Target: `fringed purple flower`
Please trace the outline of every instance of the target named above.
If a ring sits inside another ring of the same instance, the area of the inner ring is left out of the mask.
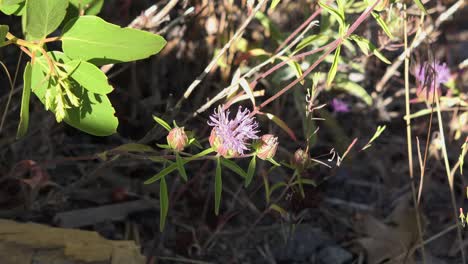
[[[450,79],[450,70],[446,64],[447,63],[440,63],[437,61],[431,62],[433,63],[426,62],[416,67],[415,76],[418,82],[418,86],[417,93],[418,97],[431,101],[433,100],[433,96],[436,90],[440,94],[440,84],[448,82]],[[429,89],[425,89],[427,86]]]
[[[258,124],[255,120],[255,118],[249,116],[250,112],[247,108],[243,110],[240,106],[234,119],[229,119],[230,110],[223,110],[222,106],[219,106],[217,110],[215,110],[214,114],[210,116],[210,120],[207,124],[213,127],[209,140],[212,147],[221,155],[226,157],[231,156],[241,155],[248,150],[248,140],[257,139],[258,128]]]
[[[346,113],[350,111],[350,108],[348,104],[341,100],[336,98],[334,98],[331,103],[331,106],[334,112],[341,113]]]

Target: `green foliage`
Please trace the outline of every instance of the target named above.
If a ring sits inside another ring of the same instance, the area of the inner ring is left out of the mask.
[[[24,32],[27,37],[31,39],[36,40],[44,38],[58,28],[62,21],[65,17],[68,4],[68,0],[26,0],[26,14],[23,23]]]
[[[29,97],[31,90],[44,105],[46,110],[53,112],[58,122],[64,121],[73,127],[95,136],[107,136],[113,134],[117,131],[118,121],[111,103],[107,96],[113,89],[106,76],[97,66],[119,62],[127,62],[146,58],[157,53],[165,46],[166,42],[161,36],[144,31],[121,27],[106,22],[100,18],[92,15],[98,14],[103,5],[104,0],[0,0],[0,11],[8,15],[21,15],[23,32],[27,39],[21,39],[10,34],[7,26],[0,25],[0,46],[12,44],[29,50],[31,61],[26,68],[24,79],[29,82],[23,92],[22,107],[17,137],[24,136],[27,130]],[[61,41],[63,51],[48,51],[47,43]],[[61,35],[50,37],[50,34],[57,31],[61,25],[65,25],[61,31]]]
[[[31,80],[32,68],[30,63],[28,62],[25,68],[23,79],[24,79],[23,90],[21,105],[20,116],[20,121],[17,132],[16,138],[20,138],[22,137],[27,133],[29,121],[29,105],[31,90]]]
[[[122,62],[127,62],[146,58],[159,52],[165,46],[166,42],[163,38],[158,35],[143,31],[129,28],[122,28],[107,22],[98,17],[92,16],[82,16],[68,22],[64,29],[64,33],[61,39],[63,43],[62,47],[64,51],[70,58],[90,61],[95,64],[99,65]]]
[[[169,206],[169,198],[167,185],[166,181],[164,177],[162,177],[160,183],[160,228],[161,232],[164,229],[165,223],[167,217]]]
[[[249,164],[247,173],[247,177],[245,179],[245,187],[249,186],[252,180],[255,173],[256,165],[256,155],[253,155],[253,156]]]

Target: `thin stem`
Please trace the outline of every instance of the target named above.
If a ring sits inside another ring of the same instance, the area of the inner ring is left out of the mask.
[[[412,141],[411,120],[409,117],[406,121],[407,148],[409,170],[411,186],[413,202],[415,207],[416,213],[416,220],[417,224],[420,243],[424,242],[423,241],[423,233],[419,211],[419,205],[417,202],[416,190],[414,182],[414,169],[413,158]],[[407,15],[406,5],[405,3],[403,9],[404,17],[404,46],[405,50],[404,71],[405,97],[405,105],[406,115],[409,116],[411,112],[410,105],[409,70],[409,63],[411,51],[408,46]],[[421,251],[423,263],[426,263],[425,258],[425,248],[423,243],[421,246]]]

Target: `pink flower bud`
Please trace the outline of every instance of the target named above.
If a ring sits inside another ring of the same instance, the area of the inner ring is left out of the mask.
[[[274,136],[271,134],[266,134],[261,137],[259,141],[259,145],[257,149],[257,157],[263,160],[269,159],[274,157],[276,153],[278,145],[278,138]]]
[[[220,155],[226,158],[234,157],[239,155],[239,153],[232,149],[229,149],[223,142],[223,140],[216,132],[214,127],[211,132],[209,139],[210,146]]]
[[[185,132],[183,127],[174,127],[169,133],[167,137],[167,141],[169,146],[174,150],[179,152],[183,150],[184,148],[188,143],[188,138]]]
[[[296,167],[296,168],[301,170],[308,166],[309,160],[309,154],[303,150],[302,149],[298,149],[294,154],[293,158],[292,156],[291,164]]]

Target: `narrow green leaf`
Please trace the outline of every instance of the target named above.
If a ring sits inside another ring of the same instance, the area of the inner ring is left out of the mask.
[[[221,167],[221,159],[218,157],[216,161],[216,166],[215,185],[215,214],[218,215],[221,201],[222,187],[222,177],[221,172],[222,174]]]
[[[271,204],[273,205],[270,205],[269,209],[272,210],[277,211],[281,216],[286,217],[287,213],[286,210],[285,210],[280,206],[276,204]]]
[[[285,187],[288,185],[284,182],[279,182],[275,184],[271,187],[270,191],[270,195],[277,189],[281,187]]]
[[[36,39],[40,39],[44,38],[58,28],[64,18],[66,14],[66,10],[69,2],[66,0],[26,0],[26,7],[25,32],[29,38]]]
[[[363,150],[367,149],[367,148],[371,147],[372,142],[376,140],[383,132],[386,128],[385,124],[384,126],[378,126],[376,131],[373,136],[369,141],[362,149]]]
[[[368,105],[372,105],[373,100],[372,98],[366,90],[365,88],[358,84],[357,83],[346,80],[340,80],[337,87],[338,89],[343,90],[352,95],[362,100]]]
[[[341,45],[339,45],[335,50],[333,62],[328,74],[327,79],[327,86],[330,86],[332,83],[336,75],[338,67],[340,55],[341,47]]]
[[[159,180],[163,177],[167,175],[177,169],[177,165],[176,163],[172,163],[171,165],[165,168],[155,175],[149,179],[144,182],[145,185],[153,183]]]
[[[387,64],[391,64],[391,63],[375,46],[368,40],[360,36],[354,34],[350,36],[351,39],[355,41],[361,50],[364,54],[369,55],[369,51],[371,52],[382,61]]]
[[[295,142],[297,139],[294,132],[293,131],[285,122],[278,117],[270,113],[265,113],[266,116],[272,121],[285,131]]]
[[[239,166],[234,162],[228,159],[222,158],[221,157],[221,161],[222,165],[226,167],[232,171],[239,175],[243,178],[247,178],[247,173]]]
[[[20,121],[17,132],[16,137],[18,139],[22,137],[27,133],[29,121],[29,106],[31,90],[31,86],[32,68],[30,63],[28,62],[25,68],[23,77],[24,79],[23,90],[22,95],[20,115]]]
[[[427,14],[427,12],[421,0],[414,0],[419,9],[426,14]]]
[[[99,65],[138,60],[146,58],[159,52],[165,46],[166,42],[161,36],[145,31],[129,28],[121,28],[105,21],[98,17],[92,16],[81,16],[68,22],[64,28],[64,33],[62,37],[63,46],[63,50],[70,58],[90,61],[94,64]]]
[[[113,151],[130,152],[144,153],[147,152],[154,152],[155,150],[150,146],[142,144],[136,143],[129,143],[122,145],[113,149]]]
[[[256,106],[255,99],[254,95],[249,84],[245,78],[242,78],[239,83],[241,87],[242,87],[244,91],[251,101],[254,108]]]
[[[249,186],[252,180],[255,173],[256,165],[256,155],[253,155],[248,167],[247,176],[245,179],[245,187]]]
[[[266,160],[268,161],[274,165],[274,166],[278,166],[278,167],[282,165],[280,164],[273,159],[274,158],[270,158]]]
[[[337,20],[340,25],[340,29],[344,29],[344,28],[346,24],[344,14],[335,8],[327,4],[323,1],[319,1],[319,5],[325,10],[333,16]]]
[[[468,136],[467,136],[464,143],[461,148],[462,150],[459,156],[460,170],[460,174],[463,175],[463,169],[465,157],[468,151]],[[468,196],[468,187],[467,189],[467,198]]]
[[[113,87],[109,85],[107,77],[99,68],[92,64],[88,62],[79,60],[72,60],[64,64],[65,69],[69,75],[74,80],[87,90],[96,94],[104,95],[110,93],[113,89]]]
[[[178,169],[179,173],[186,183],[188,180],[188,179],[186,171],[184,167],[184,162],[182,158],[180,157],[179,153],[175,152],[176,158],[176,162]]]
[[[160,231],[162,232],[164,228],[168,212],[169,206],[169,201],[168,190],[166,181],[164,177],[162,177],[160,183]]]
[[[271,4],[270,5],[270,10],[271,10],[273,11],[280,2],[282,0],[272,0]]]
[[[172,130],[171,129],[170,125],[162,119],[158,117],[153,115],[153,119],[159,124],[163,127],[168,131]]]
[[[376,21],[385,33],[390,39],[393,39],[394,37],[391,32],[386,23],[383,19],[378,12],[372,11],[374,12],[371,12],[372,15]]]

